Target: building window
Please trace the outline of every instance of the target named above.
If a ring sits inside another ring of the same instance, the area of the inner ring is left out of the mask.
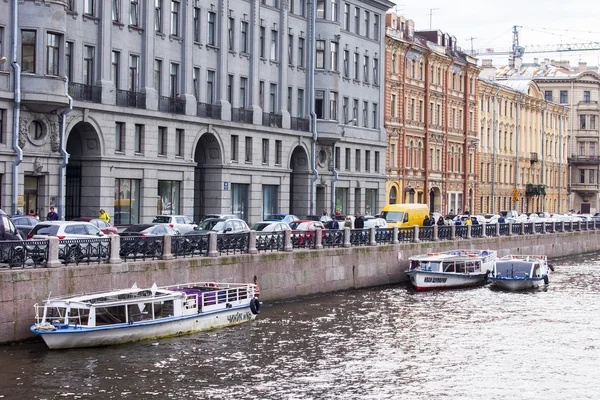
[[[301,119],[304,115],[304,90],[302,89],[298,89],[297,94],[297,116]]]
[[[355,171],[361,171],[361,151],[360,149],[356,149],[355,152]]]
[[[193,71],[193,85],[194,95],[196,99],[196,101],[199,101],[200,80],[200,68],[194,66]]]
[[[343,124],[347,124],[349,120],[348,116],[349,110],[349,98],[347,97],[343,97],[342,110],[342,118],[343,118],[342,122]]]
[[[293,89],[290,85],[288,88],[287,95],[287,110],[290,115],[292,115],[292,95]]]
[[[111,58],[111,79],[114,84],[116,89],[120,89],[119,78],[120,78],[119,73],[120,65],[119,67],[120,61],[120,52],[116,51],[112,51]]]
[[[561,104],[565,104],[568,103],[568,91],[565,90],[561,90],[560,93],[560,102]],[[512,106],[511,108],[511,117],[512,115]]]
[[[58,76],[59,74],[59,36],[52,33],[47,33],[47,64],[46,73],[47,75]]]
[[[391,109],[391,115],[392,117],[396,117],[396,96],[397,95],[393,94],[391,96],[391,103],[390,101]]]
[[[230,74],[228,75],[227,86],[227,98],[226,100],[231,104],[232,104],[233,98],[232,99],[233,93],[233,85],[234,75]]]
[[[260,108],[264,110],[264,103],[265,83],[264,81],[260,81],[259,84],[259,104]]]
[[[275,61],[277,60],[277,49],[278,37],[278,33],[276,30],[272,30],[271,32],[270,53],[270,60]]]
[[[300,15],[303,17],[307,16],[306,15],[306,9],[305,0],[300,0],[299,5],[300,11]]]
[[[371,168],[370,163],[370,158],[371,152],[368,150],[366,150],[365,153],[365,172],[370,172]]]
[[[358,126],[358,113],[359,101],[358,99],[354,99],[353,102],[353,114],[352,116],[354,120],[354,126]]]
[[[239,136],[237,135],[232,135],[231,138],[231,154],[230,156],[232,161],[238,162],[239,144]]]
[[[294,35],[290,34],[288,36],[288,63],[289,65],[293,65],[293,36]]]
[[[270,83],[270,91],[269,104],[270,108],[269,111],[274,114],[277,110],[277,100],[276,96],[277,90],[277,84]]]
[[[338,93],[336,92],[330,91],[329,94],[329,119],[337,121],[338,117],[337,116],[337,109]]]
[[[277,214],[279,211],[278,203],[279,197],[279,186],[275,185],[263,185],[262,190],[262,207],[263,219],[267,218],[268,215]]]
[[[354,11],[355,29],[355,33],[358,35],[360,35],[360,9],[357,7],[355,7]]]
[[[234,36],[235,32],[234,31],[235,23],[235,19],[233,18],[229,18],[228,33],[228,50],[230,51],[234,51]]]
[[[129,73],[128,82],[129,80],[128,90],[134,92],[139,92],[139,56],[135,55],[130,55],[130,62]]]
[[[398,73],[396,71],[397,57],[395,53],[391,55],[391,72],[394,74]]]
[[[596,125],[595,120],[596,122],[596,116],[594,115],[590,115],[590,120],[589,129],[596,129]]]
[[[341,151],[339,147],[335,147],[335,156],[334,163],[335,169],[340,169],[340,164],[341,156],[340,151]]]
[[[247,94],[248,78],[242,77],[240,79],[239,101],[239,107],[245,109],[247,106]]]
[[[354,55],[353,61],[354,67],[354,80],[359,80],[359,54],[355,52]]]
[[[194,7],[193,12],[193,40],[196,42],[200,42],[201,18],[201,9],[198,7]]]
[[[144,150],[144,125],[136,124],[135,125],[134,146],[134,152],[139,154],[143,154]]]
[[[378,14],[374,14],[374,27],[373,25],[374,31],[374,40],[379,41],[380,39],[380,15]]]
[[[589,171],[589,183],[591,184],[595,184],[595,170],[591,169]]]
[[[584,156],[585,154],[585,143],[583,142],[579,142],[579,156]]]
[[[239,218],[244,220],[248,220],[249,188],[250,185],[246,184],[238,184],[232,183],[231,186],[231,213],[235,215]]]
[[[41,123],[38,121],[32,121],[29,126],[29,136],[34,139],[39,140],[43,138],[44,134],[44,130]]]
[[[373,60],[373,83],[374,85],[378,85],[379,83],[379,76],[378,71],[379,67],[378,60],[379,59],[375,58]]]
[[[139,210],[141,202],[141,180],[127,179],[115,179],[113,222],[116,225],[128,225],[140,223],[139,216]]]
[[[363,127],[368,127],[368,103],[367,101],[363,101],[363,117],[362,115],[363,121]]]
[[[179,157],[183,156],[185,140],[185,131],[182,129],[176,129],[175,144],[175,155]]]
[[[370,38],[370,14],[369,12],[365,10],[364,15],[365,33],[365,37]]]
[[[158,180],[158,196],[157,213],[160,215],[176,215],[180,214],[180,189],[181,183],[178,181],[164,181]]]
[[[372,106],[372,127],[373,129],[377,129],[378,127],[378,105],[377,103],[373,103]]]
[[[214,90],[215,72],[213,71],[207,71],[207,80],[206,99],[206,103],[209,104],[213,104],[214,102]]]
[[[279,167],[282,163],[282,141],[280,140],[276,140],[275,143],[275,165],[279,165]]]
[[[95,15],[94,10],[95,12],[95,0],[84,0],[84,7],[83,11],[84,15],[94,16]]]
[[[84,46],[84,58],[83,83],[89,85],[93,85],[94,81],[94,62],[95,48],[91,46]]]
[[[344,50],[343,55],[343,76],[347,78],[349,78],[349,52],[348,50]]]
[[[585,182],[585,170],[581,169],[580,171],[579,169],[580,181],[579,183],[584,184]]]
[[[139,24],[139,5],[137,0],[131,0],[130,3],[130,25],[134,26],[138,26]]]
[[[330,42],[330,69],[333,71],[338,71],[338,52],[339,44],[336,42]]]
[[[344,15],[343,28],[348,31],[350,30],[350,6],[348,3],[344,3]]]
[[[331,13],[330,17],[331,21],[338,21],[338,0],[331,0]]]
[[[171,32],[170,30],[171,35],[175,36],[179,36],[179,9],[180,5],[179,1],[171,1]]]
[[[303,67],[304,67],[304,55],[305,39],[303,38],[299,38],[298,41],[298,66]]]
[[[119,152],[123,152],[125,148],[125,124],[122,122],[116,122],[115,127],[115,151]]]
[[[590,91],[584,91],[584,102],[586,103],[590,103],[591,100]]]
[[[580,129],[586,129],[586,116],[584,115],[580,115]]]
[[[552,100],[552,92],[551,90],[547,90],[544,92],[545,100],[551,102]]]
[[[73,42],[66,42],[65,47],[65,74],[69,81],[72,81],[73,61]],[[0,28],[0,34],[2,33]]]
[[[324,119],[324,106],[325,94],[324,90],[316,90],[315,93],[315,110],[316,118],[319,119]]]
[[[169,96],[172,98],[176,98],[179,94],[179,90],[178,69],[179,65],[175,63],[171,63],[170,65],[169,88]]]
[[[22,30],[21,33],[21,67],[23,73],[36,73],[36,66],[35,68],[36,61],[36,31]]]
[[[215,46],[216,40],[216,13],[214,12],[208,12],[208,27],[207,44],[213,46]]]
[[[317,40],[316,43],[316,55],[315,68],[320,69],[324,69],[325,61],[325,41],[323,40]]]
[[[374,172],[379,172],[379,169],[380,155],[379,151],[375,151],[374,156]]]
[[[161,91],[162,86],[161,83],[162,65],[162,61],[160,60],[155,60],[154,65],[154,88],[157,92],[158,96],[162,96],[162,89]]]
[[[162,0],[155,0],[155,13],[154,17],[155,31],[160,32],[162,32],[162,15],[161,17],[162,9]]]
[[[269,139],[262,139],[262,163],[263,165],[267,165],[269,160]]]
[[[157,146],[158,144],[157,151],[158,155],[166,155],[167,147],[167,128],[165,127],[158,127],[158,141]]]
[[[265,58],[265,27],[261,26],[260,29],[259,48],[260,46],[260,56],[261,58]]]
[[[252,161],[252,155],[253,151],[252,146],[252,137],[246,137],[245,140],[245,162],[247,163],[251,163]]]
[[[323,19],[325,18],[325,0],[316,0],[316,18]]]
[[[351,149],[347,148],[345,150],[345,169],[346,171],[350,171],[351,167]]]
[[[248,22],[244,21],[241,21],[240,31],[241,33],[240,48],[240,52],[243,53],[248,53]]]
[[[66,7],[67,11],[73,12],[74,10],[74,1],[76,0],[67,0],[67,2]]]

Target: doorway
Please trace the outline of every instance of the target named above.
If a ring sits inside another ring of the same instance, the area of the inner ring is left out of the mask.
[[[39,214],[38,205],[38,177],[32,176],[24,176],[24,202],[25,208],[24,213],[30,213],[33,209],[33,212],[37,215]]]

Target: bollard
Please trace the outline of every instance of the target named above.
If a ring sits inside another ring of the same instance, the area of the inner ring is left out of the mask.
[[[472,225],[467,225],[467,239],[471,239],[472,237]]]
[[[378,245],[377,244],[376,237],[376,229],[375,227],[371,227],[369,232],[370,236],[370,238],[369,245],[374,246]]]
[[[399,234],[399,230],[397,226],[394,226],[393,229],[392,233],[393,237],[392,240],[392,244],[399,244],[398,236]]]
[[[412,228],[414,229],[413,234],[413,242],[416,243],[420,242],[419,235],[419,227],[420,226],[416,225]]]
[[[521,222],[521,235],[525,235],[525,222]]]
[[[512,236],[512,222],[508,222],[508,231],[507,236]]]
[[[48,259],[46,265],[48,268],[59,267],[62,265],[58,257],[59,250],[59,246],[60,240],[56,237],[48,237]]]
[[[111,241],[110,246],[110,250],[111,248],[109,263],[112,264],[118,264],[122,263],[122,261],[120,257],[120,236],[116,234],[111,234],[110,237]]]
[[[217,233],[215,232],[209,232],[209,237],[208,256],[211,257],[215,257],[219,256],[219,253],[217,249]]]
[[[256,247],[256,238],[257,232],[251,230],[248,235],[248,241],[249,239],[248,248],[248,254],[254,254],[258,253],[258,251]]]
[[[163,251],[162,260],[169,260],[173,259],[172,250],[172,243],[171,236],[167,234],[163,234]]]
[[[456,226],[453,224],[452,226],[451,224],[450,240],[456,240]]]
[[[351,232],[350,228],[346,227],[344,227],[344,246],[342,247],[351,247],[350,236],[351,238]]]
[[[288,251],[288,252],[293,250],[293,247],[291,241],[291,230],[285,230],[284,233],[284,251]]]
[[[435,241],[439,241],[438,230],[439,228],[437,224],[436,223],[433,227],[433,236],[432,240]]]
[[[315,249],[319,250],[322,249],[323,249],[322,240],[323,231],[322,228],[317,228],[315,232]]]
[[[498,222],[496,222],[496,232],[495,236],[498,237],[500,236],[500,223]]]
[[[481,224],[482,228],[481,233],[481,237],[483,238],[487,237],[486,230],[486,223],[484,222]]]

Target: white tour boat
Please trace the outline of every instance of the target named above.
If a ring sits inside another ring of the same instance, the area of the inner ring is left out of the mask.
[[[129,289],[89,294],[73,295],[46,299],[42,305],[35,304],[36,322],[31,328],[32,333],[40,334],[50,349],[84,347],[108,345],[173,336],[233,325],[253,320],[260,311],[259,290],[257,285],[228,283],[200,282],[163,287],[139,288],[135,285]]]
[[[514,291],[529,289],[538,287],[549,282],[549,273],[551,268],[548,263],[546,255],[508,255],[496,261],[491,275],[489,279],[492,285],[499,288]]]
[[[496,250],[453,250],[443,252],[420,255],[409,258],[410,265],[407,271],[411,284],[419,291],[466,287],[475,286],[484,283],[492,269],[494,261],[498,259]]]

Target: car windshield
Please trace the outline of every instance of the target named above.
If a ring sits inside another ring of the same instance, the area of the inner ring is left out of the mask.
[[[302,222],[293,221],[289,223],[290,228],[293,229],[297,229],[297,228],[301,223]]]
[[[215,220],[209,220],[202,222],[199,226],[197,230],[212,230],[215,225],[221,221]]]
[[[218,221],[212,228],[211,230],[216,231],[223,231],[225,228],[225,221]]]
[[[59,225],[41,225],[37,224],[33,229],[30,234],[33,235],[41,235],[56,236],[57,233],[59,229]]]
[[[171,217],[169,216],[157,216],[153,219],[152,223],[170,223],[171,221]]]
[[[294,228],[292,229],[299,230],[310,230],[314,229],[314,227],[313,225],[312,227],[310,222],[304,222],[297,224],[298,225]]]
[[[263,231],[266,227],[270,225],[269,223],[256,223],[252,225],[251,230],[258,231]]]
[[[404,212],[391,212],[383,211],[381,214],[381,218],[382,218],[389,222],[399,222],[403,221],[404,216]]]
[[[266,219],[269,220],[283,220],[285,216],[284,215],[280,215],[274,214],[276,215],[268,215]]]

